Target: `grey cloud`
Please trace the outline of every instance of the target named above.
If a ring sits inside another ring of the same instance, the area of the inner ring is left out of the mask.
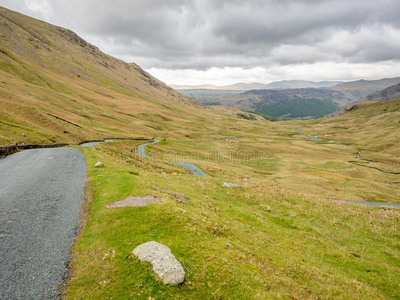
[[[311,64],[321,62],[334,62],[363,63],[393,60],[400,60],[400,18],[400,1],[396,0],[373,1],[369,0],[271,0],[267,1],[255,0],[193,0],[173,0],[169,1],[157,0],[116,0],[112,1],[78,0],[65,1],[59,0],[28,0],[22,1],[0,0],[1,5],[38,17],[55,24],[70,28],[90,41],[96,41],[103,51],[121,57],[134,59],[145,68],[191,69],[205,70],[214,67],[238,67],[250,69],[259,66],[266,68],[277,65]]]

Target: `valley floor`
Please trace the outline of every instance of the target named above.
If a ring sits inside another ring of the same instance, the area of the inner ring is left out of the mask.
[[[389,166],[392,162],[385,151],[377,152],[362,145],[361,159],[369,159],[369,155],[375,154],[373,162],[366,167],[357,157],[361,146],[331,132],[322,133],[321,123],[299,122],[260,123],[230,119],[214,133],[200,133],[189,140],[168,140],[147,146],[147,157],[137,155],[138,141],[115,141],[84,149],[88,167],[88,195],[91,200],[90,215],[85,219],[86,225],[75,246],[70,281],[65,295],[67,299],[351,299],[396,299],[400,291],[400,252],[399,245],[400,211],[395,208],[356,205],[332,199],[397,203],[399,199],[397,165]],[[186,270],[186,281],[180,286],[165,286],[154,277],[150,265],[140,263],[130,254],[135,247],[152,240],[168,245]],[[163,198],[162,202],[143,207],[107,208],[106,204],[133,195],[153,195]],[[185,161],[196,165],[210,176],[198,177],[170,161]],[[164,191],[182,192],[187,198],[186,205]],[[225,182],[237,183],[243,188],[222,188]],[[92,167],[99,160],[107,166],[102,169]],[[310,141],[308,134],[318,134],[319,141]],[[295,131],[300,127],[306,127],[299,133]]]

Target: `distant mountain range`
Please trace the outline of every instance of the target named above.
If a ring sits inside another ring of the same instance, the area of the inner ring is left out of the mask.
[[[294,80],[284,80],[282,81],[278,81],[267,84],[259,83],[239,83],[228,85],[222,86],[218,86],[209,84],[199,85],[171,85],[174,89],[181,90],[193,90],[197,89],[218,90],[228,90],[245,91],[259,89],[283,89],[306,88],[312,88],[329,87],[334,86],[338,84],[343,83],[343,81],[324,81],[316,82],[312,81]]]
[[[240,87],[242,88],[260,85],[256,83],[245,85],[241,84],[226,86],[232,88],[227,90],[214,88],[208,89],[203,86],[203,89],[183,89],[177,90],[183,95],[188,96],[205,105],[222,105],[267,114],[276,117],[288,119],[295,118],[315,118],[341,111],[360,101],[373,101],[370,99],[384,99],[389,98],[393,99],[399,92],[400,87],[391,87],[400,83],[400,77],[375,80],[360,80],[349,82],[341,82],[331,86],[325,86],[335,82],[320,82],[298,81],[300,80],[275,82],[268,85],[270,88],[253,89],[244,91],[231,89]],[[307,85],[321,85],[324,87],[304,87]],[[292,88],[281,88],[285,86],[289,86]],[[298,85],[302,88],[293,88]],[[382,90],[389,88],[390,89],[384,92]]]

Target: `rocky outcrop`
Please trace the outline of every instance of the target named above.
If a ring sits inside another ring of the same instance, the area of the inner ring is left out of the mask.
[[[132,253],[139,258],[140,261],[146,261],[150,262],[153,266],[153,270],[156,274],[163,282],[165,284],[177,285],[183,282],[185,278],[185,273],[183,268],[181,264],[175,257],[172,253],[169,247],[154,241],[150,241],[139,246],[134,249]]]

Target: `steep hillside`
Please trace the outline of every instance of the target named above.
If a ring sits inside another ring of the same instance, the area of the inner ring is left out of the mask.
[[[0,128],[0,144],[23,143],[77,142],[82,140],[109,137],[119,137],[160,136],[164,133],[170,136],[182,136],[190,134],[191,128],[196,131],[198,127],[194,123],[208,125],[205,110],[188,98],[182,96],[171,88],[150,75],[134,63],[129,64],[105,54],[96,47],[88,43],[71,31],[45,23],[11,11],[4,8],[0,8]],[[186,130],[180,130],[181,125]]]
[[[396,85],[391,86],[381,91],[379,91],[370,95],[369,95],[364,99],[362,100],[367,101],[386,101],[395,99],[400,98],[400,84],[396,84]]]

